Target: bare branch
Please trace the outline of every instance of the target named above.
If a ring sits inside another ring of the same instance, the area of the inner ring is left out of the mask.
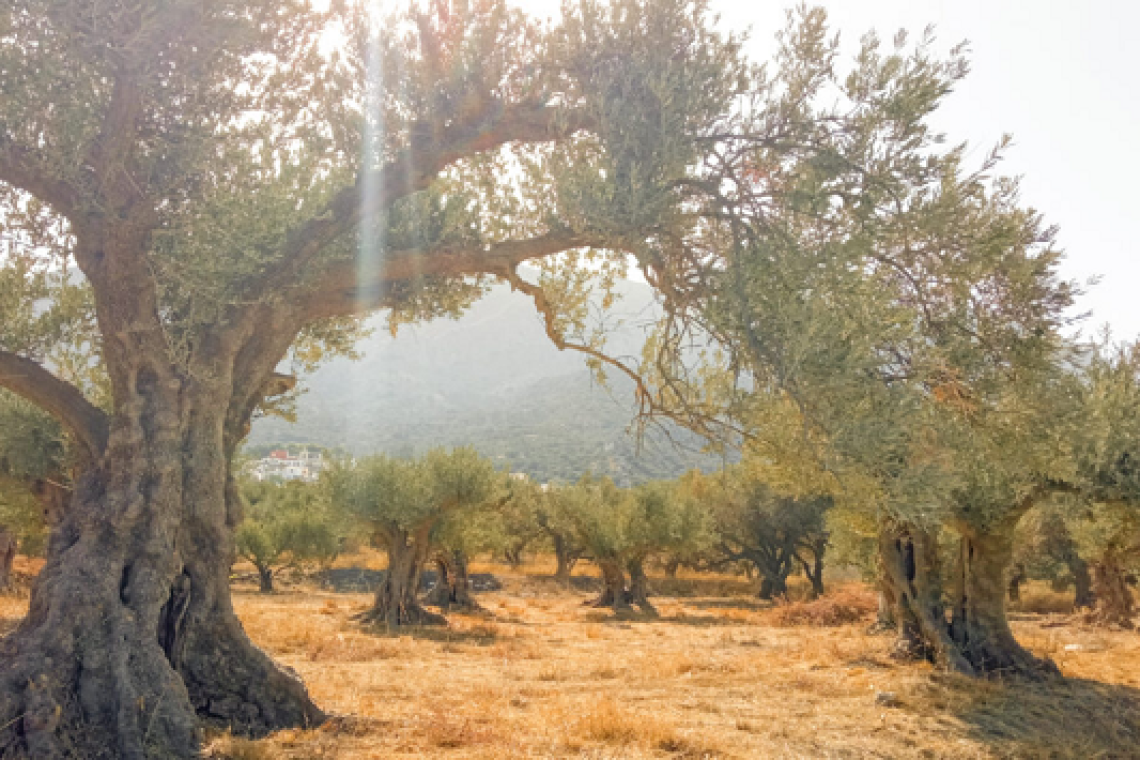
[[[550,340],[561,350],[573,350],[587,355],[620,371],[631,379],[635,385],[635,395],[640,407],[644,410],[652,406],[652,397],[649,389],[639,372],[631,368],[623,362],[589,346],[567,341],[556,325],[556,313],[541,287],[527,282],[519,276],[516,269],[512,267],[506,277],[512,288],[530,296],[543,320],[545,331]]]
[[[0,385],[17,394],[40,407],[58,419],[87,450],[93,462],[101,457],[107,442],[109,424],[105,413],[90,403],[76,387],[58,378],[37,362],[5,351],[0,351]]]

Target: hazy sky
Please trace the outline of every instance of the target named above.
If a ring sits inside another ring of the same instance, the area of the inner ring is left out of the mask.
[[[952,143],[969,141],[973,158],[979,162],[1004,132],[1013,134],[1015,142],[1001,169],[1004,174],[1023,175],[1024,200],[1060,228],[1059,241],[1069,256],[1063,273],[1082,282],[1099,275],[1102,282],[1088,288],[1079,308],[1094,312],[1085,330],[1108,322],[1119,340],[1140,337],[1140,261],[1131,224],[1139,216],[1140,192],[1140,46],[1135,37],[1140,24],[1140,1],[1119,0],[824,0],[832,25],[848,46],[855,46],[863,33],[874,28],[887,42],[900,27],[917,35],[929,24],[935,24],[940,51],[966,39],[970,42],[972,72],[948,101],[935,122]],[[752,29],[751,49],[757,60],[766,60],[790,3],[767,0],[710,0],[727,29]],[[514,0],[540,17],[553,14],[558,0]]]

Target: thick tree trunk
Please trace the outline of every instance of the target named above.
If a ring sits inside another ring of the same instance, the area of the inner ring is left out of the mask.
[[[898,628],[895,613],[897,602],[894,595],[894,587],[891,582],[884,566],[883,552],[881,550],[877,561],[878,569],[878,606],[875,621],[867,631],[871,634],[882,634],[895,632]]]
[[[761,579],[758,593],[758,597],[762,600],[772,600],[773,596],[773,591],[774,585],[771,579],[764,575]]]
[[[425,598],[426,603],[439,607],[443,610],[455,609],[465,611],[474,611],[482,609],[471,594],[465,553],[459,550],[439,550],[432,556],[437,568],[437,581]]]
[[[1008,520],[987,531],[981,531],[963,527],[960,549],[959,575],[950,634],[959,649],[978,673],[1035,677],[1052,674],[1059,675],[1059,671],[1052,662],[1035,657],[1017,642],[1009,625],[1005,607],[1007,589],[1004,573],[1012,560],[1015,520]]]
[[[259,565],[257,568],[259,579],[259,592],[266,594],[271,594],[274,590],[273,581],[274,573],[272,568],[266,565]]]
[[[778,572],[774,573],[766,573],[764,568],[758,568],[761,578],[758,594],[758,598],[762,600],[784,599],[788,598],[787,580],[787,575]]]
[[[629,602],[637,606],[645,614],[656,616],[657,611],[649,600],[650,593],[648,579],[644,571],[644,564],[642,560],[632,560],[627,563],[630,581],[629,592]]]
[[[936,536],[931,532],[907,525],[894,524],[883,528],[880,534],[880,559],[887,591],[886,595],[893,603],[897,637],[893,649],[894,656],[905,659],[914,658],[925,659],[962,672],[972,672],[972,667],[960,654],[949,637],[946,616],[942,601],[941,577]]]
[[[626,586],[625,575],[619,562],[615,560],[598,560],[597,562],[602,573],[603,588],[599,596],[585,604],[594,607],[611,607],[617,612],[627,611],[630,606],[630,596]]]
[[[1095,597],[1092,579],[1087,562],[1074,553],[1066,561],[1074,582],[1074,608],[1078,610],[1085,609],[1091,609],[1095,604]]]
[[[33,587],[29,613],[16,632],[0,643],[0,757],[187,758],[198,756],[200,718],[215,721],[240,733],[263,734],[276,729],[317,724],[324,719],[297,678],[279,668],[249,641],[232,609],[228,579],[233,556],[232,532],[238,509],[229,478],[229,448],[224,425],[228,377],[208,387],[141,362],[115,376],[120,393],[106,451],[76,482],[73,499],[50,538],[45,565]]]
[[[762,550],[752,549],[741,550],[739,557],[751,562],[761,579],[758,596],[761,600],[788,599],[787,579],[794,567],[795,556],[794,547],[790,542],[782,545],[772,546]]]
[[[554,577],[564,582],[569,582],[573,569],[577,562],[578,558],[577,554],[566,539],[561,535],[556,533],[552,535],[557,564],[557,569]]]
[[[411,531],[390,525],[384,532],[388,556],[388,569],[377,591],[373,607],[357,617],[358,621],[373,624],[385,624],[390,631],[406,626],[446,625],[446,619],[423,608],[417,600],[417,594],[420,574],[427,557],[431,526],[426,525]]]
[[[15,533],[4,526],[0,526],[0,590],[8,589],[12,582],[12,569],[17,550],[17,541]]]
[[[46,478],[35,481],[32,490],[40,501],[45,524],[50,528],[54,528],[60,524],[71,495],[69,490],[57,482]]]
[[[1026,574],[1024,566],[1020,563],[1015,563],[1010,571],[1007,584],[1009,601],[1014,602],[1020,600],[1020,588],[1026,579]]]
[[[504,551],[504,556],[509,566],[513,569],[518,569],[523,563],[523,554],[524,546],[512,546]]]
[[[1095,624],[1129,629],[1133,628],[1134,604],[1132,593],[1129,587],[1121,558],[1117,552],[1109,549],[1093,567],[1093,585],[1096,602],[1094,609],[1088,614],[1088,620]]]
[[[880,550],[894,600],[898,635],[895,651],[898,655],[924,657],[945,667],[967,674],[1017,675],[1034,678],[1059,673],[1051,662],[1036,658],[1019,645],[1011,631],[1005,611],[1005,571],[1012,557],[1013,519],[984,532],[963,529],[961,552],[952,593],[952,619],[948,619],[942,600],[941,572],[936,535],[913,526],[897,524],[884,528],[880,538]]]

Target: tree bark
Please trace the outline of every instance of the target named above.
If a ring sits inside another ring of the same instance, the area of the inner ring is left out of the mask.
[[[1024,566],[1020,563],[1015,563],[1009,575],[1007,584],[1009,601],[1014,602],[1020,600],[1020,588],[1026,579],[1026,572]]]
[[[637,606],[645,614],[656,616],[658,612],[649,600],[650,593],[648,579],[644,571],[644,562],[638,558],[627,562],[630,582],[628,596],[629,602]]]
[[[226,387],[201,385],[158,370],[153,363],[141,362],[128,372],[130,392],[118,406],[105,455],[77,480],[71,505],[51,534],[45,565],[33,586],[29,613],[16,632],[0,642],[0,756],[120,758],[189,758],[198,756],[200,718],[226,725],[237,732],[258,735],[280,728],[315,725],[324,719],[295,676],[279,668],[248,640],[232,608],[227,575],[233,559],[232,528],[237,519],[237,503],[232,498],[224,420]]]
[[[816,599],[825,595],[825,589],[823,581],[824,555],[826,551],[828,539],[825,535],[809,541],[805,547],[811,558],[810,562],[805,560],[797,554],[798,559],[811,585],[811,598]]]
[[[1088,563],[1074,552],[1066,561],[1074,582],[1074,608],[1078,610],[1085,609],[1090,609],[1094,607],[1096,599],[1093,589],[1093,584]]]
[[[272,568],[267,565],[258,565],[257,569],[259,577],[259,591],[264,594],[271,594],[274,590],[273,581],[274,573]]]
[[[880,560],[888,599],[893,602],[897,637],[893,649],[893,656],[903,659],[926,659],[948,668],[967,673],[973,673],[973,667],[960,653],[950,638],[942,598],[941,574],[936,536],[933,532],[909,525],[896,523],[884,527],[880,533]]]
[[[880,551],[895,604],[898,638],[895,649],[897,655],[923,657],[950,669],[973,675],[1014,675],[1031,678],[1060,674],[1053,662],[1037,658],[1021,647],[1012,634],[1005,611],[1006,584],[1005,571],[1012,558],[1014,517],[1010,517],[987,531],[979,531],[966,526],[961,527],[960,557],[951,594],[952,615],[949,619],[942,601],[941,571],[936,537],[933,532],[902,524],[895,524],[885,528],[880,535]]]
[[[17,541],[15,533],[4,526],[0,526],[0,590],[7,590],[12,585],[12,569],[17,550]]]
[[[780,573],[766,573],[763,568],[757,568],[761,575],[761,580],[757,598],[763,600],[784,599],[788,599],[787,575]]]
[[[1092,624],[1132,629],[1135,611],[1133,596],[1128,584],[1121,556],[1116,550],[1108,549],[1094,566],[1093,573],[1093,585],[1096,602],[1092,611],[1088,614],[1087,618]]]
[[[425,598],[426,602],[443,610],[456,609],[466,611],[474,611],[482,609],[470,592],[467,557],[461,550],[439,550],[432,556],[437,568],[437,581]]]
[[[568,583],[573,569],[577,562],[578,556],[564,536],[558,533],[553,533],[552,537],[557,563],[555,578]]]
[[[428,556],[431,527],[429,523],[409,530],[395,526],[387,526],[383,531],[388,557],[388,568],[376,594],[373,607],[355,618],[360,622],[386,625],[389,631],[408,626],[445,625],[446,619],[423,608],[417,598],[420,574]]]
[[[1011,519],[1000,523],[987,531],[961,526],[959,574],[950,635],[962,653],[978,673],[1035,677],[1046,675],[1059,675],[1059,671],[1051,661],[1035,657],[1017,642],[1009,625],[1005,607],[1006,593],[1005,572],[1012,560],[1015,520]]]
[[[611,607],[617,612],[622,612],[628,610],[630,606],[630,595],[626,586],[625,575],[618,560],[598,560],[597,562],[602,573],[603,588],[599,596],[587,603],[588,606],[597,607]]]

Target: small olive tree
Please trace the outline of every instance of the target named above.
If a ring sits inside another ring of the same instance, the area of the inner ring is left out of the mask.
[[[283,483],[247,483],[242,491],[248,505],[245,518],[236,531],[235,538],[237,553],[254,565],[258,573],[261,593],[272,593],[275,573],[283,567],[303,565],[307,563],[329,563],[338,555],[339,544],[334,522],[327,505],[321,503],[316,487],[298,482]]]
[[[601,570],[603,583],[602,593],[589,604],[621,611],[634,604],[649,615],[656,612],[649,600],[648,580],[644,569],[647,559],[657,554],[705,545],[710,536],[708,515],[703,506],[694,500],[684,497],[673,482],[652,482],[633,489],[621,489],[607,478],[597,479],[586,475],[577,484],[556,489],[552,492],[552,522],[560,526]]]
[[[417,597],[420,574],[433,549],[433,536],[443,521],[458,512],[478,506],[495,495],[498,477],[491,463],[471,448],[434,449],[420,459],[398,459],[382,455],[361,460],[333,471],[329,478],[333,504],[371,531],[387,550],[388,569],[376,595],[374,606],[359,617],[362,622],[385,624],[391,629],[409,625],[443,624],[445,619],[422,608]]]
[[[48,527],[58,521],[71,488],[67,462],[67,446],[62,428],[50,415],[11,393],[0,389],[0,589],[9,586],[12,564],[19,546],[34,552],[43,546]]]
[[[822,580],[823,559],[828,543],[826,516],[834,501],[828,496],[794,497],[781,495],[764,483],[749,479],[739,469],[725,472],[720,487],[710,493],[710,507],[715,520],[716,550],[724,560],[748,562],[755,567],[761,579],[759,593],[760,599],[787,598],[787,579],[799,563],[811,582],[813,595],[821,595],[824,591]]]
[[[1091,507],[1091,519],[1082,522],[1077,538],[1093,561],[1093,589],[1096,606],[1090,618],[1098,623],[1131,627],[1135,604],[1127,582],[1128,569],[1140,566],[1140,343],[1113,347],[1106,342],[1090,347],[1084,361],[1075,372],[1075,389],[1081,424],[1076,427],[1072,442],[1075,476],[1079,494]]]

